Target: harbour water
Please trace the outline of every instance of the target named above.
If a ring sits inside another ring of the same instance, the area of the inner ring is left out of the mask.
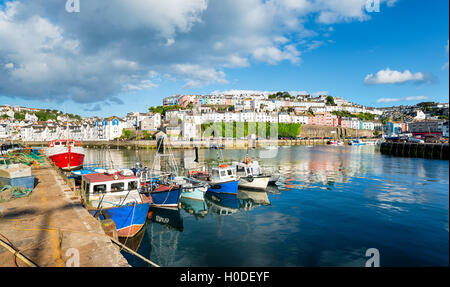
[[[233,205],[226,208],[228,215],[219,215],[221,208],[216,198],[210,198],[203,202],[185,202],[179,210],[153,210],[145,229],[133,242],[139,253],[162,266],[366,266],[366,249],[375,248],[380,252],[380,266],[449,266],[449,161],[418,158],[402,158],[383,155],[373,146],[352,147],[348,146],[292,146],[275,150],[250,150],[249,154],[264,166],[270,166],[280,170],[282,175],[276,186],[269,187],[267,193],[240,191],[237,198],[229,200]],[[101,162],[119,167],[132,167],[137,160],[147,167],[152,167],[154,150],[111,150],[89,149],[84,162],[92,165]],[[194,150],[174,150],[174,155],[181,167],[193,167]],[[222,150],[225,162],[237,161],[246,155],[247,150]],[[200,161],[208,162],[217,160],[217,150],[199,150]],[[134,266],[148,266],[145,262],[124,252],[128,262]]]

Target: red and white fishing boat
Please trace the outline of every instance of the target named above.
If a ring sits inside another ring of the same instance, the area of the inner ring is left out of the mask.
[[[55,164],[58,167],[64,170],[73,170],[78,169],[82,167],[85,155],[81,142],[70,139],[57,139],[49,142],[46,152],[47,157],[51,159]]]

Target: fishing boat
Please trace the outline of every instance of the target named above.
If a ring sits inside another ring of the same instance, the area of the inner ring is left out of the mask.
[[[135,176],[126,176],[113,170],[110,170],[105,173],[95,173],[83,175],[81,188],[82,200],[83,204],[87,207],[89,213],[100,220],[111,219],[115,222],[117,231],[119,237],[132,237],[140,231],[146,222],[148,211],[150,206],[150,202],[147,198],[142,196],[139,191],[139,178]]]
[[[166,142],[164,137],[159,137],[157,141],[157,151],[155,155],[151,169],[144,167],[142,170],[140,163],[136,163],[136,166],[133,170],[140,179],[141,185],[141,193],[148,198],[151,199],[151,206],[155,207],[176,209],[178,208],[181,195],[183,189],[182,186],[174,181],[178,173],[178,166],[171,150],[170,142]],[[161,167],[162,162],[165,166],[162,171]]]
[[[84,150],[80,142],[70,139],[59,139],[48,142],[48,147],[45,152],[46,156],[55,163],[56,166],[64,170],[73,170],[80,169],[83,165],[85,154]]]
[[[137,176],[139,176],[141,184],[140,191],[142,195],[150,200],[150,205],[154,207],[169,208],[178,208],[181,195],[182,191],[182,186],[179,185],[172,182],[172,175],[164,173],[158,174],[153,174],[149,171],[142,170],[144,171],[138,171]]]
[[[236,169],[231,166],[227,164],[222,164],[217,167],[212,168],[210,173],[207,173],[204,168],[200,171],[194,170],[189,171],[189,177],[191,177],[208,184],[208,192],[216,193],[220,193],[237,194],[238,190],[239,177],[236,174]]]
[[[367,144],[358,139],[356,139],[349,141],[349,143],[347,144],[354,146],[360,146],[365,145]]]
[[[263,174],[258,162],[253,160],[247,155],[242,162],[233,162],[233,168],[236,169],[236,173],[239,177],[239,182],[238,187],[243,188],[261,190],[266,190],[267,186],[268,186],[271,175],[267,175]]]
[[[340,146],[344,145],[344,142],[343,141],[331,140],[326,143],[329,145],[336,146]]]
[[[31,167],[27,165],[20,163],[11,163],[7,158],[0,157],[0,185],[8,185],[18,187],[22,187],[32,189],[34,188],[35,180],[35,176],[31,172]]]
[[[207,185],[193,178],[183,177],[179,176],[181,177],[176,177],[174,178],[174,182],[182,186],[183,189],[181,194],[181,198],[191,199],[194,200],[203,201],[204,199],[204,194],[207,190]]]

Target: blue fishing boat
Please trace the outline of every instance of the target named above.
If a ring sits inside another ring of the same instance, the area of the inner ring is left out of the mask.
[[[219,193],[237,194],[238,190],[239,177],[236,174],[236,169],[226,164],[222,164],[218,167],[212,168],[210,174],[208,174],[204,171],[196,171],[194,170],[189,172],[190,177],[192,177],[208,184],[208,192]]]
[[[358,139],[356,139],[354,140],[349,141],[349,143],[347,144],[354,146],[360,146],[365,145],[367,144]]]
[[[181,195],[182,191],[182,187],[178,185],[171,185],[160,183],[155,183],[150,186],[146,186],[141,190],[141,194],[149,200],[152,207],[173,208],[178,208]]]
[[[82,176],[81,192],[82,196],[82,201],[87,208],[89,213],[100,220],[111,219],[115,222],[117,231],[119,237],[132,237],[138,233],[145,224],[150,204],[149,200],[141,195],[139,191],[139,178],[135,176],[125,176],[118,173],[93,173]]]

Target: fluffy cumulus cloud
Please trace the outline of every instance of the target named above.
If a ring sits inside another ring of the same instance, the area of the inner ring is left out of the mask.
[[[117,96],[121,93],[150,89],[160,85],[166,79],[182,80],[184,87],[197,87],[205,85],[227,83],[225,69],[246,67],[259,63],[278,64],[282,62],[297,64],[301,62],[301,52],[317,48],[322,44],[314,39],[321,32],[306,29],[307,24],[327,25],[339,22],[360,21],[369,19],[365,6],[366,0],[154,0],[81,0],[80,13],[67,13],[64,0],[13,0],[0,7],[0,94],[12,97],[61,101],[68,99],[82,103],[109,101],[118,103]],[[390,0],[385,2],[391,5],[396,1]]]
[[[373,74],[368,74],[365,78],[365,83],[370,85],[387,84],[402,84],[407,82],[411,82],[422,83],[428,80],[430,78],[422,72],[412,73],[408,70],[402,72],[394,70],[387,69],[378,71],[375,75]]]

